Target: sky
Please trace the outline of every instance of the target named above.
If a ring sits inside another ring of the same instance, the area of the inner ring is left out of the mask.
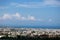
[[[60,26],[60,0],[0,0],[0,25],[23,25],[36,26]]]

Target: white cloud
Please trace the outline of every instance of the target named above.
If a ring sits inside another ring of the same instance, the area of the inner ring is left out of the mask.
[[[41,2],[30,2],[18,3],[10,3],[9,6],[0,6],[0,9],[5,9],[9,8],[13,6],[14,7],[19,7],[32,8],[37,8],[49,6],[52,7],[60,7],[60,1],[56,0],[44,0]]]
[[[5,14],[2,16],[0,16],[0,20],[20,20],[18,21],[22,20],[26,21],[24,20],[33,21],[37,21],[42,22],[46,21],[46,20],[42,18],[41,20],[41,18],[37,18],[35,17],[30,15],[24,16],[19,13],[14,13],[16,14]],[[49,18],[47,22],[52,22],[54,20],[50,18]]]
[[[18,13],[15,14],[11,16],[15,16],[20,18],[21,15]]]
[[[16,3],[11,3],[12,6],[19,7],[31,8],[35,8],[43,6],[44,5],[39,5],[43,3],[37,2],[29,2],[27,3],[22,3],[24,4]]]
[[[20,17],[22,16],[18,13],[14,14],[13,13],[12,17],[18,19],[22,18]]]
[[[43,2],[32,2],[20,3],[11,3],[12,6],[20,7],[31,8],[36,8],[48,6],[56,7],[60,7],[60,1],[54,0],[43,0]]]
[[[46,21],[46,20],[39,18],[37,18],[33,16],[27,15],[28,16],[23,16],[19,13],[14,13],[16,14],[5,14],[2,16],[0,16],[0,20],[25,20],[34,21],[38,21],[42,22]],[[50,19],[48,19],[48,22],[52,22],[53,21],[50,17]]]
[[[7,14],[9,13],[5,14],[4,15],[0,17],[0,21],[2,19],[3,20],[12,19],[16,18],[14,19],[20,19],[20,14],[19,13],[13,14]]]
[[[60,2],[56,0],[45,0],[44,3],[45,5],[52,6],[60,6]]]
[[[14,14],[4,14],[4,15],[0,17],[0,20],[7,20],[9,19],[16,20],[14,19],[19,20],[35,20],[37,19],[33,16],[29,16],[25,17],[21,15],[18,13]]]
[[[27,20],[27,18],[25,17],[21,17],[22,20]]]
[[[7,14],[5,14],[0,18],[5,19],[11,19],[12,18],[11,15]]]
[[[28,20],[32,20],[35,21],[37,19],[33,16],[28,16]]]

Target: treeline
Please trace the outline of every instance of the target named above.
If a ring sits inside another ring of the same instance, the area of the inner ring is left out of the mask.
[[[38,36],[31,37],[29,36],[19,36],[15,37],[4,37],[0,38],[0,40],[60,40],[60,38],[58,37],[54,38],[50,38],[46,37],[42,38]]]

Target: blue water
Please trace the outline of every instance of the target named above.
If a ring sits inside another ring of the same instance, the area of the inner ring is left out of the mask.
[[[42,28],[45,29],[43,28],[50,29],[60,29],[60,26],[14,26],[14,28]]]
[[[7,28],[5,27],[12,28],[43,28],[44,30],[44,28],[48,29],[46,28],[51,29],[60,29],[60,26],[0,26],[0,28]]]

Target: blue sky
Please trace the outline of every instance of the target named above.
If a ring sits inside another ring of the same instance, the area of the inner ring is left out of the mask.
[[[27,25],[40,26],[60,26],[60,0],[0,0],[0,25]]]

